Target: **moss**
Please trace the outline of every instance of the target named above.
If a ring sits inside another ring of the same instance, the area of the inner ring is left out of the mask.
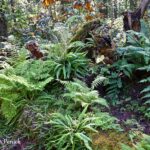
[[[105,132],[103,131],[99,131],[101,132],[92,135],[92,141],[94,149],[99,150],[99,149],[102,150],[121,150],[121,143],[131,146],[132,146],[132,144],[128,137],[128,134],[127,133],[123,133],[114,131],[109,131]]]
[[[84,24],[76,33],[73,37],[70,42],[80,41],[84,41],[86,37],[87,39],[88,37],[89,32],[102,25],[101,24],[101,23],[99,19],[95,19],[95,20],[90,21]]]

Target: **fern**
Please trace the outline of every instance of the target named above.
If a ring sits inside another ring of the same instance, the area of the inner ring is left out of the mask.
[[[123,48],[119,48],[118,51],[121,55],[126,61],[126,63],[123,67],[123,71],[130,79],[135,71],[141,72],[142,75],[143,73],[144,79],[141,79],[140,82],[142,84],[146,87],[141,91],[142,99],[146,101],[145,104],[145,106],[149,104],[150,100],[150,79],[149,75],[150,69],[150,40],[142,33],[140,33],[132,31],[128,31],[127,36],[128,37],[127,44],[128,44],[127,46]],[[149,117],[150,112],[148,108],[146,113],[148,116]],[[129,76],[128,74],[129,72]]]
[[[141,20],[141,31],[148,39],[150,36],[150,29],[148,23],[147,25],[147,21],[146,23],[142,18]]]
[[[82,24],[83,20],[83,17],[82,17],[78,15],[73,15],[72,17],[68,17],[70,18],[66,21],[66,25],[70,27],[77,23],[79,23],[79,20]]]
[[[77,51],[81,51],[88,46],[83,42],[81,41],[74,41],[76,42],[72,42],[69,46],[68,49],[71,50],[69,49]]]
[[[131,78],[133,76],[133,72],[136,70],[137,66],[135,64],[129,63],[126,59],[122,58],[124,59],[119,60],[110,67],[111,68],[115,68],[116,72],[120,73],[118,74],[124,74],[122,75],[129,77],[127,78]]]
[[[3,114],[7,119],[9,121],[15,116],[22,106],[23,108],[25,104],[35,99],[44,88],[46,84],[52,81],[52,78],[50,77],[43,81],[39,82],[36,84],[31,83],[29,82],[24,78],[19,76],[13,75],[7,76],[3,74],[0,74],[0,100],[2,104],[1,105],[1,110]]]
[[[104,84],[104,85],[108,84],[108,78],[105,77],[101,75],[98,75],[94,80],[92,83],[92,89],[93,89],[99,85]]]
[[[95,90],[93,90],[87,87],[82,81],[76,80],[74,81],[76,82],[67,82],[66,81],[65,86],[68,92],[64,94],[64,97],[67,97],[71,99],[75,102],[78,103],[76,102],[80,103],[81,106],[85,107],[86,105],[90,105],[94,103],[97,103],[107,107],[108,106],[106,100],[100,97],[99,96],[97,91]]]
[[[116,104],[119,99],[119,96],[118,96],[120,92],[120,90],[122,87],[122,82],[121,78],[120,78],[118,73],[115,72],[111,73],[111,74],[109,78],[108,86],[107,91],[107,95],[111,100],[111,102],[114,106]]]
[[[143,135],[143,137],[141,141],[135,144],[132,145],[135,147],[131,147],[127,145],[123,144],[121,144],[121,150],[149,150],[150,148],[150,136],[148,135]]]
[[[85,56],[86,55],[85,53],[81,53],[75,52],[76,53],[70,52],[70,53],[66,53],[60,57],[56,57],[51,64],[51,71],[53,76],[57,79],[71,79],[73,77],[81,77],[85,76],[86,72],[87,74],[89,61]]]
[[[26,49],[24,48],[20,49],[20,50],[17,54],[10,58],[9,59],[10,64],[14,66],[18,65],[24,62],[27,58],[27,54],[28,54]]]
[[[118,122],[117,118],[116,118],[112,116],[108,113],[103,112],[100,112],[96,113],[92,116],[99,118],[95,120],[95,122],[96,126],[102,130],[106,131],[107,130],[111,130],[122,131],[121,126],[116,122]]]
[[[45,79],[51,76],[50,74],[51,64],[52,66],[52,61],[48,61],[36,60],[28,60],[26,61],[25,61],[17,66],[15,69],[15,74],[16,74],[25,78],[31,82],[37,82]]]
[[[76,51],[81,52],[85,49],[91,47],[95,47],[96,45],[95,46],[95,41],[91,38],[86,38],[86,41],[88,42],[85,43],[81,41],[79,41],[71,42],[68,48],[68,50]]]
[[[48,59],[54,59],[56,57],[61,57],[65,52],[66,54],[66,45],[61,43],[53,44],[52,43],[50,44],[46,45],[48,44],[43,44],[41,45],[41,49],[46,50],[48,53]]]
[[[142,33],[136,32],[131,30],[127,32],[127,43],[133,46],[145,48],[145,47],[149,47],[150,46],[150,42],[148,38]]]
[[[145,65],[147,66],[144,66],[140,68],[137,69],[139,70],[145,70],[146,72],[150,72],[150,65]]]
[[[143,94],[142,99],[146,100],[145,101],[145,104],[147,107],[145,114],[149,119],[150,117],[150,110],[148,106],[150,106],[150,77],[148,77],[146,78],[141,80],[140,83],[147,85],[141,92],[142,96]]]
[[[128,44],[131,44],[128,46],[127,44],[127,46],[122,48],[118,48],[118,53],[119,53],[129,62],[131,62],[137,65],[138,65],[137,68],[139,67],[143,67],[143,65],[150,63],[150,40],[142,33],[135,32],[133,31],[129,31],[127,35],[128,39]]]
[[[150,106],[150,76],[149,75],[147,76],[143,79],[140,81],[140,83],[145,85],[146,87],[141,91],[142,99],[146,100],[145,101],[145,106],[147,106],[147,108],[145,114],[149,119],[150,117],[150,110],[148,106]],[[147,65],[141,66],[143,67],[138,68],[138,70],[144,71],[149,74],[150,72],[150,59],[148,56],[147,61]],[[150,55],[150,50],[149,52],[149,57]]]
[[[81,113],[77,118],[74,118],[69,115],[63,115],[59,113],[55,113],[50,116],[50,122],[49,120],[47,124],[50,124],[48,125],[52,126],[52,130],[48,130],[48,132],[45,137],[46,137],[46,148],[49,149],[54,149],[52,148],[60,149],[64,149],[68,150],[73,149],[71,150],[81,149],[79,148],[83,149],[92,150],[91,144],[92,140],[88,135],[88,132],[94,133],[92,132],[98,132],[94,129],[94,125],[96,125],[93,121],[97,119],[94,117],[87,117],[86,115],[87,107],[85,107],[83,111]]]
[[[122,143],[121,146],[121,150],[135,150],[133,148],[127,145]]]

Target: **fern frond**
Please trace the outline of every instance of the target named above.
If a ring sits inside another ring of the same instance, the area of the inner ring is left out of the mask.
[[[106,77],[99,75],[94,79],[94,81],[92,83],[92,89],[93,89],[99,85],[103,83],[106,84],[108,83],[108,79]]]
[[[106,100],[100,97],[99,96],[98,92],[95,90],[93,90],[87,87],[84,82],[77,80],[75,81],[77,82],[70,82],[66,83],[66,89],[69,91],[63,95],[65,96],[63,97],[67,97],[71,99],[75,102],[79,102],[83,107],[87,105],[87,104],[91,105],[93,103],[98,103],[104,106],[108,107]]]
[[[147,70],[145,71],[150,72],[150,65],[146,65],[146,66],[138,68],[138,70]]]
[[[1,110],[3,114],[9,121],[17,114],[18,108],[22,107],[20,105],[20,104],[24,105],[26,103],[22,103],[24,100],[28,101],[28,99],[35,99],[40,93],[44,88],[47,83],[51,82],[53,78],[50,77],[43,81],[39,81],[38,83],[34,84],[31,81],[31,83],[24,78],[20,76],[15,75],[11,75],[7,76],[3,74],[0,74],[0,99],[2,104],[1,106]],[[8,111],[12,110],[11,111],[11,112]],[[10,107],[12,108],[9,108]]]

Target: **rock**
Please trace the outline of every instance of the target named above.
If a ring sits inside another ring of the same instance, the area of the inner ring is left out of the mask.
[[[8,59],[6,57],[2,56],[0,56],[0,61],[6,61]]]

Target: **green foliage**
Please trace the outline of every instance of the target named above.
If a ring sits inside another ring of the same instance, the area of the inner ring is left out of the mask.
[[[147,106],[147,110],[146,108],[145,117],[146,115],[149,119],[150,117],[150,108],[148,106],[150,106],[150,77],[149,76],[147,77],[146,78],[141,80],[140,83],[141,83],[146,85],[144,89],[141,91],[141,95],[143,95],[142,98],[142,99],[146,100],[145,101],[144,105]],[[150,70],[150,68],[148,65],[147,67],[141,68],[139,69],[142,69],[143,71],[143,69],[148,71],[149,72],[150,72],[149,68]]]
[[[136,64],[130,63],[124,58],[120,60],[119,60],[113,64],[110,68],[113,69],[115,69],[115,73],[116,71],[120,77],[123,76],[127,76],[125,77],[132,78],[133,77],[133,73],[136,69]]]
[[[25,78],[29,81],[34,83],[38,83],[38,82],[46,79],[50,77],[51,76],[50,72],[51,70],[51,66],[53,62],[51,61],[34,60],[33,60],[27,60],[22,63],[16,66],[15,70],[15,74],[16,74]]]
[[[127,43],[133,46],[144,48],[150,46],[150,42],[148,38],[142,33],[136,32],[131,30],[127,32]]]
[[[17,66],[25,61],[27,56],[27,51],[23,48],[21,49],[20,50],[16,55],[15,55],[9,59],[10,64],[14,66]]]
[[[103,84],[105,85],[108,84],[108,78],[105,77],[101,75],[100,75],[96,76],[96,78],[92,81],[92,85],[91,86],[93,90],[95,87],[99,87],[97,86]]]
[[[65,54],[63,53],[67,53],[66,52],[65,48],[66,50],[66,45],[64,43],[50,44],[52,43],[48,44],[44,43],[45,44],[41,43],[41,46],[40,46],[42,50],[46,50],[48,53],[48,59],[55,59],[56,55],[57,57],[61,57],[61,56]]]
[[[13,39],[12,44],[15,45],[15,55],[11,55],[11,58],[7,59],[8,66],[1,65],[3,70],[0,70],[0,128],[0,136],[10,136],[4,126],[7,122],[7,126],[14,125],[15,133],[14,137],[20,137],[25,139],[26,145],[25,149],[34,149],[39,150],[43,149],[50,150],[54,149],[63,150],[90,150],[94,149],[94,143],[100,149],[120,149],[119,143],[131,144],[128,140],[127,133],[119,132],[124,130],[119,126],[119,120],[104,111],[113,111],[113,109],[108,109],[108,105],[105,99],[106,97],[113,106],[122,113],[125,108],[123,105],[120,109],[117,104],[124,104],[130,100],[130,91],[125,89],[135,83],[142,85],[141,97],[131,103],[132,110],[144,112],[145,116],[141,116],[143,120],[146,117],[150,118],[150,111],[149,107],[150,101],[150,78],[149,74],[150,70],[150,43],[148,29],[142,26],[143,33],[138,33],[133,31],[127,31],[127,45],[122,48],[118,48],[119,59],[111,65],[104,64],[103,57],[98,58],[96,53],[101,49],[101,43],[96,43],[100,38],[97,32],[103,32],[103,25],[102,28],[94,23],[91,29],[86,31],[89,38],[83,40],[80,30],[77,35],[81,37],[81,41],[72,42],[70,45],[68,40],[73,30],[79,28],[79,22],[82,23],[88,17],[95,17],[96,13],[95,8],[99,12],[100,7],[106,7],[99,1],[94,1],[93,9],[94,13],[84,9],[84,7],[79,11],[74,9],[70,11],[63,2],[57,4],[52,6],[49,12],[50,18],[41,7],[42,13],[38,14],[36,8],[40,12],[37,0],[33,1],[27,0],[27,3],[16,1],[13,6],[6,6],[9,2],[2,0],[5,6],[2,6],[2,10],[7,17],[9,28],[9,32],[17,37],[9,36],[8,41]],[[26,60],[27,55],[27,51],[19,46],[31,39],[38,40],[41,50],[46,50],[47,56],[42,60],[36,60],[32,59]],[[127,145],[122,145],[123,149],[130,150],[150,150],[149,135],[140,142],[131,147]],[[135,120],[133,115],[133,118],[127,119],[124,124],[134,129],[135,125],[139,131],[142,125]],[[120,30],[111,29],[116,36],[116,45],[122,45],[120,38],[125,39],[125,35],[121,33],[115,34]],[[94,65],[85,56],[97,58],[99,68],[94,70]],[[92,69],[90,81],[94,74],[98,76],[89,84],[91,88],[80,80],[86,81]],[[68,17],[67,11],[71,15],[79,12],[79,15],[74,15],[67,20],[66,24],[61,23],[57,25],[57,21]],[[60,16],[56,13],[57,7],[64,12]],[[120,28],[122,19],[121,17],[116,27]],[[130,138],[134,141],[134,134],[129,134]],[[104,99],[100,96],[101,88],[104,96]],[[129,1],[126,1],[126,9],[128,6]],[[88,50],[88,55],[82,52]],[[135,73],[137,72],[141,75],[139,77]],[[97,134],[93,140],[92,135]],[[105,9],[109,9],[109,3]],[[111,15],[109,11],[105,10],[108,14]],[[12,46],[9,51],[13,52]],[[86,25],[91,25],[92,21]],[[95,89],[95,88],[99,90],[99,94]],[[121,11],[119,7],[117,12]],[[31,7],[33,3],[35,7]],[[2,52],[2,56],[6,54]],[[120,121],[124,120],[124,116]],[[69,26],[68,29],[65,25]],[[63,43],[58,43],[60,41]]]
[[[140,92],[145,95],[141,98],[146,99],[150,100],[150,93],[149,95],[150,91],[150,86],[149,85]],[[142,83],[150,83],[150,77],[147,77],[147,78],[140,81]],[[150,104],[150,101],[145,102],[148,104],[149,102]]]
[[[83,23],[83,19],[82,16],[77,15],[73,15],[73,16],[67,19],[66,24],[69,28],[70,28],[80,22],[81,23]]]
[[[88,65],[89,61],[86,57],[85,59],[85,55],[84,53],[74,52],[76,53],[71,52],[69,53],[65,53],[60,57],[56,57],[51,63],[51,71],[53,76],[57,79],[71,79],[73,77],[83,77],[86,73],[88,70]]]
[[[147,104],[147,110],[145,113],[145,114],[149,119],[150,115],[150,111],[148,107],[149,106],[150,96],[149,91],[150,93],[150,85],[149,87],[150,79],[149,75],[150,69],[150,41],[143,33],[139,33],[132,31],[131,30],[128,34],[128,43],[132,44],[132,46],[128,46],[123,49],[125,50],[123,55],[124,59],[126,59],[128,63],[130,62],[131,65],[127,65],[128,67],[128,69],[132,64],[133,69],[130,69],[130,74],[133,74],[136,70],[142,73],[143,72],[144,72],[143,79],[140,80],[140,83],[144,85],[145,87],[141,92],[142,99],[143,99],[146,101],[144,105],[146,106]]]
[[[86,105],[90,105],[94,103],[95,103],[108,107],[107,103],[105,99],[99,97],[98,92],[95,90],[93,90],[87,87],[85,83],[81,81],[77,80],[74,81],[76,82],[67,82],[66,81],[65,86],[67,90],[67,93],[64,94],[64,97],[67,97],[73,100],[75,103],[79,103],[81,106],[85,107]]]
[[[72,52],[74,50],[75,51],[79,51],[79,52],[87,48],[95,46],[95,41],[91,38],[86,38],[87,42],[85,43],[81,41],[77,41],[71,42],[68,48],[70,50],[71,48]]]
[[[35,99],[38,95],[44,88],[47,83],[51,82],[53,78],[50,77],[48,78],[44,81],[38,82],[37,84],[33,84],[29,82],[24,78],[19,76],[13,75],[5,76],[7,75],[0,74],[0,84],[1,82],[0,89],[0,94],[1,106],[1,110],[3,114],[7,119],[9,121],[13,118],[22,107],[24,107],[25,104],[30,102],[30,101]]]
[[[50,116],[51,120],[47,123],[50,124],[52,126],[51,130],[49,130],[47,134],[47,138],[46,149],[49,150],[54,148],[54,147],[59,150],[60,149],[68,150],[73,149],[71,150],[81,149],[85,149],[92,150],[91,146],[90,146],[92,141],[90,137],[88,135],[89,132],[97,132],[93,127],[95,124],[92,122],[97,118],[91,117],[87,117],[86,115],[87,107],[85,107],[85,108],[82,112],[78,117],[79,118],[73,118],[69,115],[64,115],[59,113],[55,113]]]
[[[149,150],[150,148],[150,136],[146,135],[145,134],[141,142],[139,143],[135,146],[137,150],[141,150],[141,149],[145,150]]]
[[[136,69],[136,65],[132,63],[130,63],[124,58],[120,60],[119,60],[116,62],[111,66],[109,68],[110,71],[108,72],[106,76],[108,80],[107,85],[106,83],[107,87],[107,98],[108,96],[110,100],[111,99],[110,103],[114,105],[117,104],[119,99],[119,95],[123,88],[124,87],[125,89],[126,84],[125,84],[123,79],[126,78],[131,79],[135,76],[133,74]]]
[[[18,112],[22,112],[23,107],[27,104],[31,103],[41,97],[41,94],[45,95],[43,91],[44,91],[44,87],[54,79],[50,76],[50,68],[51,62],[47,61],[37,60],[25,60],[15,65],[16,68],[10,68],[12,69],[6,71],[5,73],[6,75],[1,74],[0,77],[0,84],[1,82],[0,89],[0,99],[2,99],[1,110],[4,115],[9,121],[14,117],[16,116]]]
[[[131,51],[135,52],[134,51],[138,52],[147,48],[150,46],[150,40],[142,33],[137,32],[130,30],[132,31],[128,31],[127,34],[127,46],[123,48],[119,48],[118,51],[119,52]]]
[[[144,67],[144,65],[146,65],[150,63],[150,50],[149,45],[150,47],[150,42],[148,38],[141,33],[133,32],[135,31],[130,31],[127,37],[128,37],[128,43],[133,46],[127,46],[123,48],[119,48],[118,51],[128,62],[132,62],[135,66],[136,64],[136,69],[140,67]]]
[[[136,69],[136,66],[134,64],[130,63],[124,58],[123,58],[119,60],[112,65],[110,66],[104,66],[100,67],[99,73],[95,79],[93,81],[91,87],[92,85],[92,88],[99,86],[97,85],[101,85],[105,87],[106,87],[106,94],[105,94],[108,99],[110,104],[114,105],[118,104],[120,98],[119,97],[120,93],[122,90],[122,88],[126,86],[123,79],[125,78],[132,79],[133,77],[133,73]]]
[[[149,84],[148,86],[149,80],[149,75],[150,53],[150,42],[148,38],[142,33],[135,32],[133,31],[129,31],[127,35],[127,44],[130,45],[123,48],[119,48],[118,51],[121,55],[122,59],[116,62],[114,66],[116,70],[118,67],[119,69],[123,74],[131,79],[133,79],[133,77],[136,77],[135,71],[141,72],[142,75],[144,71],[145,73],[146,74],[142,76],[145,78],[140,81],[140,82],[146,86],[141,92],[141,95],[145,95],[143,97],[143,99],[149,99]],[[119,63],[120,62],[122,63]]]
[[[120,126],[117,122],[118,122],[117,118],[116,118],[112,116],[108,113],[100,112],[96,113],[92,116],[97,117],[97,119],[95,121],[96,126],[102,130],[107,131],[107,130],[111,130],[122,131],[121,127]]]
[[[150,31],[149,24],[145,21],[142,19],[141,20],[141,31],[148,39],[150,36]]]
[[[69,49],[74,50],[80,51],[87,47],[87,46],[84,42],[80,41],[74,41],[76,42],[71,42],[70,46],[69,44]]]
[[[118,96],[119,96],[120,90],[123,86],[122,83],[121,78],[120,78],[118,73],[114,72],[115,73],[111,73],[111,75],[109,79],[109,84],[108,82],[109,87],[107,89],[107,96],[111,98],[112,98],[111,104],[112,103],[114,106],[116,104],[119,98]]]
[[[123,144],[121,144],[121,150],[134,150],[134,149],[127,145]]]
[[[133,145],[135,146],[131,148],[130,146],[124,144],[120,145],[122,146],[122,150],[149,150],[150,148],[150,136],[146,135],[145,134],[141,141],[136,144]]]

